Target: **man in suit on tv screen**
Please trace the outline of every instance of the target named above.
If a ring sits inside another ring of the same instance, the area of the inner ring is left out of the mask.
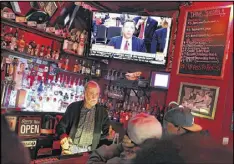
[[[126,51],[147,52],[146,51],[145,45],[143,40],[134,36],[133,35],[135,31],[135,22],[132,20],[126,20],[123,25],[122,32],[122,36],[118,36],[111,38],[110,42],[107,44],[110,46],[114,46],[115,49],[120,49]]]
[[[139,16],[141,17],[136,17],[132,20],[134,20],[136,24],[136,30],[135,34],[138,38],[143,39],[146,47],[147,52],[150,52],[151,45],[152,39],[152,35],[153,37],[154,32],[157,28],[158,24],[158,22],[152,18],[148,16]]]
[[[166,48],[166,43],[168,28],[168,22],[166,21],[165,20],[162,24],[162,28],[155,30],[154,34],[153,35],[151,46],[151,53],[162,52],[164,52],[165,46]]]

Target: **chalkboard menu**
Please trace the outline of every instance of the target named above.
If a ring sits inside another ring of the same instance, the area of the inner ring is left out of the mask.
[[[41,117],[37,117],[31,116],[29,117],[20,117],[19,120],[19,124],[18,135],[21,136],[35,136],[40,135],[41,125]]]
[[[229,25],[231,7],[225,7],[221,8],[193,11],[186,11],[186,21],[183,34],[183,38],[182,47],[180,55],[180,64],[178,70],[178,74],[185,74],[189,76],[209,77],[214,78],[221,78],[224,67],[227,53],[225,48],[229,47],[228,46],[227,37],[229,35],[228,31],[230,30]]]

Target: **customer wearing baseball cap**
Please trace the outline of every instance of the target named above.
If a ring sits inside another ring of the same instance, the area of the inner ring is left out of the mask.
[[[114,164],[129,163],[135,156],[136,151],[139,149],[139,145],[140,145],[147,139],[151,138],[160,139],[162,135],[162,127],[160,123],[154,116],[143,113],[140,113],[134,117],[129,120],[127,129],[124,138],[123,142],[117,145],[113,144],[109,146],[104,145],[97,149],[93,151],[87,163],[90,164],[99,163],[97,164],[105,163],[110,164]]]
[[[172,109],[171,109],[165,113],[163,121],[164,136],[166,137],[167,136],[182,135],[191,132],[200,132],[202,131],[202,127],[199,125],[194,123],[194,117],[189,109],[183,107],[183,106],[179,106]]]

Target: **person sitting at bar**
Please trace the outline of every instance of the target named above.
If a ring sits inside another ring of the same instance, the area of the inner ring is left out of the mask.
[[[202,127],[199,125],[194,123],[194,117],[191,113],[189,109],[185,108],[182,106],[178,106],[172,109],[171,109],[165,113],[163,121],[164,135],[164,137],[186,134],[190,132],[200,132],[202,131]]]
[[[6,164],[30,164],[30,157],[28,149],[25,148],[18,137],[17,134],[11,131],[8,124],[6,118],[3,116],[5,115],[1,115],[1,155],[1,163]]]
[[[155,139],[147,139],[140,147],[139,151],[137,151],[136,156],[131,162],[131,164],[158,164],[156,163],[165,164],[196,164],[200,163],[207,164],[233,164],[233,153],[224,146],[215,142],[211,137],[204,137],[199,133],[191,133],[189,134],[180,136],[176,136],[172,138],[168,138],[159,140]]]
[[[99,85],[94,81],[89,81],[85,86],[84,101],[75,102],[70,104],[67,109],[63,117],[58,124],[56,128],[56,132],[60,138],[60,142],[62,149],[62,154],[72,154],[76,153],[87,152],[95,149],[99,143],[100,139],[104,139],[107,137],[109,130],[109,120],[107,111],[104,107],[97,104],[99,99],[100,89]]]
[[[151,138],[153,138],[160,139],[162,135],[162,127],[160,123],[154,116],[143,113],[141,113],[133,117],[129,120],[126,135],[125,135],[122,143],[118,144],[113,144],[109,146],[104,145],[97,149],[93,151],[87,163],[87,164],[102,163],[115,164],[119,164],[123,162],[128,162],[135,157],[135,152],[139,149],[139,145],[143,143],[146,139]]]
[[[112,37],[107,45],[112,46],[116,49],[120,49],[126,51],[147,52],[146,51],[145,45],[143,40],[134,36],[133,35],[135,31],[135,22],[132,20],[126,20],[124,24],[123,23],[122,34],[124,35],[120,36]]]

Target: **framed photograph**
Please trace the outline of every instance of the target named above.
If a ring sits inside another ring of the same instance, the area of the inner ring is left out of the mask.
[[[184,83],[182,82],[180,86],[179,96],[178,99],[178,103],[185,107],[189,108],[194,116],[196,116],[210,119],[214,119],[215,115],[217,102],[219,93],[219,87],[202,85],[188,83]]]
[[[42,9],[44,9],[44,8],[48,2],[42,2],[44,1],[40,2],[37,3],[39,3],[39,7]]]
[[[45,6],[44,10],[46,10],[44,11],[48,13],[50,17],[53,16],[53,15],[57,9],[58,8],[56,4],[56,2],[48,2]]]

